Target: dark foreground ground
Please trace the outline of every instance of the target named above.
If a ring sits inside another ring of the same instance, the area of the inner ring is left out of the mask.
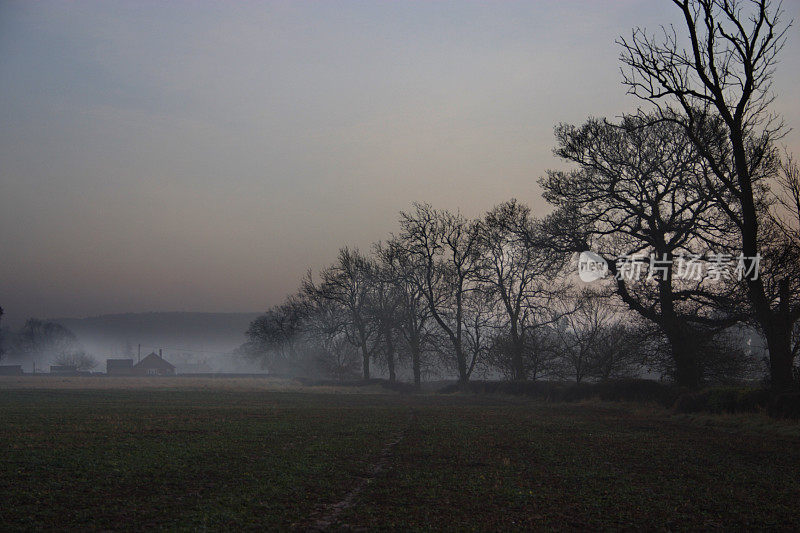
[[[327,528],[490,530],[550,528],[727,529],[800,529],[800,432],[792,425],[760,425],[745,419],[680,417],[652,408],[606,404],[543,404],[514,399],[436,395],[411,397],[383,394],[335,394],[214,390],[0,390],[0,531],[74,528],[84,530],[203,529],[302,530],[328,524]]]

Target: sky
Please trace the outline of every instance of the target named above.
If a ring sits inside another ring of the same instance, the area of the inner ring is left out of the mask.
[[[398,2],[286,2],[0,2],[0,303],[12,323],[28,317],[79,317],[110,313],[154,311],[255,311],[267,309],[295,290],[306,270],[326,267],[344,244],[365,250],[397,229],[398,214],[417,200],[475,216],[512,197],[529,204],[538,215],[548,213],[536,181],[547,169],[565,167],[552,155],[554,126],[560,122],[579,123],[591,116],[612,118],[642,105],[622,87],[616,38],[638,25],[654,29],[679,19],[668,1]],[[791,127],[799,128],[800,34],[792,27],[774,80],[775,108]],[[785,2],[786,18],[800,21],[800,2]],[[800,134],[792,130],[783,143],[800,155]]]

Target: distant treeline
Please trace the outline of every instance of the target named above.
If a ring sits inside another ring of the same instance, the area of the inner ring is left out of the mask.
[[[0,339],[0,355],[12,358],[19,361],[37,361],[41,364],[71,367],[78,371],[89,371],[97,367],[98,362],[92,355],[87,354],[72,331],[58,323],[30,318],[16,331],[4,330]]]

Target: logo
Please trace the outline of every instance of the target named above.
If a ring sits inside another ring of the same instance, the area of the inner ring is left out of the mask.
[[[586,282],[592,282],[606,277],[608,273],[608,263],[599,255],[590,251],[585,251],[580,253],[578,261],[578,270],[581,281]]]

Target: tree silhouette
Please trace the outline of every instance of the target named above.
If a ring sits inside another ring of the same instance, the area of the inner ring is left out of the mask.
[[[771,169],[775,154],[774,144],[785,132],[782,121],[770,111],[773,98],[771,91],[772,76],[790,24],[782,23],[782,9],[768,0],[739,1],[733,0],[673,0],[683,19],[688,41],[683,44],[675,28],[663,28],[658,38],[641,29],[634,29],[630,37],[621,39],[624,82],[630,93],[653,104],[661,120],[670,121],[682,127],[712,171],[706,178],[711,190],[719,190],[718,205],[734,223],[740,238],[740,249],[751,269],[766,245],[758,182]],[[777,284],[777,295],[771,294],[761,277],[746,279],[747,290],[754,317],[766,339],[769,351],[772,386],[779,390],[793,385],[791,337],[794,326],[800,316],[798,281],[788,273]]]

